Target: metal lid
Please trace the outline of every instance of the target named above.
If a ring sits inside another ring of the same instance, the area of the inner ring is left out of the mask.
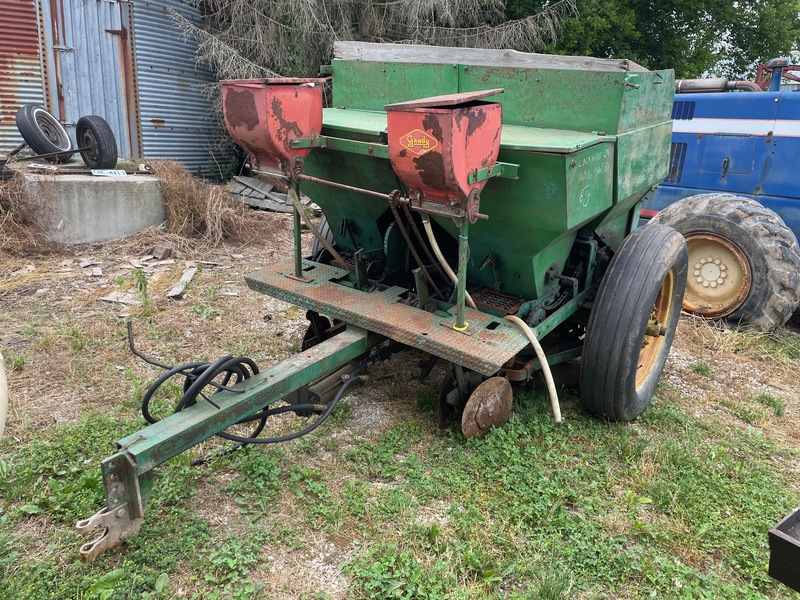
[[[384,110],[403,111],[410,111],[421,108],[449,107],[463,104],[478,100],[504,92],[503,87],[494,89],[443,95],[436,96],[391,104],[385,105]]]

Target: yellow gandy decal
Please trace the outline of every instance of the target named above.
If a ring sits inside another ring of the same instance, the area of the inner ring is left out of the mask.
[[[435,138],[423,131],[418,129],[416,129],[400,137],[400,141],[401,145],[418,155],[422,155],[438,146],[438,142]]]

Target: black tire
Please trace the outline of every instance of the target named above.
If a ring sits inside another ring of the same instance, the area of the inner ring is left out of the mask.
[[[671,228],[661,225],[648,225],[633,232],[625,241],[612,260],[602,281],[590,315],[581,359],[580,378],[580,393],[586,408],[594,414],[612,421],[631,421],[643,412],[651,400],[667,359],[679,318],[687,271],[687,249],[682,236]]]
[[[16,112],[16,126],[28,146],[38,154],[47,154],[61,152],[57,156],[43,159],[52,162],[67,162],[73,155],[72,144],[68,134],[61,123],[41,105],[33,103],[24,105]]]
[[[113,133],[109,125],[101,116],[90,115],[79,118],[76,127],[76,137],[78,148],[88,148],[80,151],[81,156],[86,165],[91,169],[112,169],[116,167],[118,158],[117,144]]]
[[[328,252],[316,237],[315,235],[314,237],[310,259],[316,262],[328,262],[333,259],[332,255]],[[318,226],[318,230],[320,234],[331,246],[335,247],[335,240],[326,217],[323,215],[320,220]]]
[[[687,241],[691,268],[684,304],[684,309],[709,319],[722,319],[731,327],[741,326],[764,331],[771,331],[785,324],[800,303],[800,247],[795,236],[778,215],[754,200],[724,193],[695,195],[681,200],[663,210],[650,222],[669,225],[683,234]],[[729,275],[719,287],[711,288],[717,269],[707,262],[710,258]],[[726,291],[724,287],[729,281],[735,284]],[[706,269],[714,271],[709,279]]]

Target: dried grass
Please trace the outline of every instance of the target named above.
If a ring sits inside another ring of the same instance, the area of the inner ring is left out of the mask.
[[[241,241],[254,234],[261,228],[254,213],[243,204],[234,201],[224,186],[212,185],[192,176],[183,166],[171,161],[154,161],[151,166],[160,183],[167,223],[167,232],[199,240],[203,247],[215,247],[223,241]]]
[[[49,245],[44,241],[46,238],[44,233],[34,220],[34,210],[27,201],[27,189],[26,180],[21,172],[8,179],[0,179],[0,257],[7,255],[15,256],[22,255]]]
[[[685,314],[680,325],[680,333],[687,346],[695,353],[710,357],[735,356],[738,362],[769,366],[772,372],[779,373],[788,378],[794,378],[800,354],[800,344],[797,337],[789,329],[781,328],[774,332],[762,332],[748,329],[742,330],[732,330],[692,314]]]

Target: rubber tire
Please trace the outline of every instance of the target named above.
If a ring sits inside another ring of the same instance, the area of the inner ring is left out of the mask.
[[[800,303],[800,247],[795,236],[778,215],[754,200],[726,193],[709,193],[685,198],[669,206],[650,221],[671,226],[684,235],[703,232],[711,232],[723,238],[735,246],[749,262],[752,279],[749,292],[739,307],[720,317],[727,325],[734,327],[740,326],[763,331],[772,331],[784,325]]]
[[[72,144],[68,134],[59,121],[40,104],[30,103],[22,106],[16,113],[16,126],[22,137],[31,149],[38,154],[46,154],[63,151],[58,156],[42,159],[51,162],[63,163],[68,161],[73,155]],[[41,126],[40,119],[47,125],[50,131],[50,136]],[[56,137],[60,138],[60,146],[52,139]]]
[[[317,262],[329,262],[333,258],[316,237],[314,236],[310,260]],[[323,215],[319,221],[318,230],[322,237],[335,248],[335,240],[326,217]],[[323,260],[326,256],[328,259]]]
[[[580,393],[585,406],[593,414],[611,421],[630,421],[642,413],[651,400],[668,355],[679,319],[688,266],[688,257],[685,242],[680,234],[670,227],[659,225],[648,225],[631,233],[613,258],[601,283],[590,315],[581,358],[580,373]],[[636,382],[640,352],[648,323],[662,285],[671,272],[673,285],[663,325],[666,331],[653,359],[652,365],[645,379],[637,386]]]
[[[106,120],[96,115],[80,117],[76,125],[76,139],[79,148],[93,146],[94,152],[87,150],[79,151],[85,164],[91,169],[115,169],[118,159],[118,151],[114,134]]]

